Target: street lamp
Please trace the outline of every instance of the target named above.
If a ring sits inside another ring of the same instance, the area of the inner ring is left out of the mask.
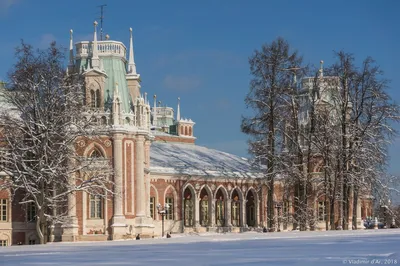
[[[278,218],[277,216],[278,227],[277,232],[280,232],[280,215],[281,217],[280,211],[282,207],[282,204],[279,202],[278,201],[275,205],[276,210],[277,208],[277,212]]]
[[[164,219],[165,215],[167,215],[168,214],[169,206],[166,202],[164,206],[163,206],[159,203],[158,202],[157,207],[158,215],[159,213],[162,217],[162,238],[164,235]]]

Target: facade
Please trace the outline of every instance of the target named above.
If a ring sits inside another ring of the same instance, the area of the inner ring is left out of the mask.
[[[123,43],[109,39],[98,41],[95,22],[93,40],[77,42],[74,49],[71,29],[68,73],[79,72],[84,75],[87,110],[87,118],[95,117],[96,128],[101,136],[98,140],[90,140],[83,137],[76,143],[77,153],[82,156],[93,158],[97,165],[113,165],[114,197],[108,196],[104,199],[81,192],[68,196],[68,223],[50,229],[49,241],[73,241],[110,240],[134,238],[138,234],[142,237],[153,237],[162,235],[162,223],[164,219],[165,232],[179,233],[184,232],[225,232],[229,231],[238,232],[260,228],[266,226],[266,211],[267,187],[262,175],[252,168],[250,163],[247,159],[223,152],[195,145],[194,122],[190,119],[181,118],[179,98],[176,113],[173,108],[159,105],[155,95],[152,107],[146,94],[141,93],[140,76],[137,72],[134,57],[132,29],[130,29],[130,42],[128,50]],[[39,243],[36,233],[34,219],[35,211],[32,206],[21,207],[16,196],[12,201],[8,191],[0,191],[0,245]],[[276,213],[279,217],[282,200],[282,185],[278,179],[275,190]],[[290,219],[280,221],[278,217],[278,226],[283,230],[292,230]],[[286,213],[292,213],[291,200],[284,205]],[[360,202],[360,219],[362,206]]]

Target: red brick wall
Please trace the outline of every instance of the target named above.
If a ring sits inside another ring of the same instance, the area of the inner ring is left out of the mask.
[[[195,143],[195,139],[193,138],[177,137],[178,136],[173,137],[165,136],[156,136],[155,139],[156,141],[169,142],[189,143],[193,144]]]

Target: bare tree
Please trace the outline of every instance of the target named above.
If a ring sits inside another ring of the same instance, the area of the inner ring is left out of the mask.
[[[251,73],[253,78],[250,83],[250,90],[245,100],[247,106],[254,110],[254,116],[243,118],[241,127],[243,132],[250,135],[253,139],[249,141],[249,152],[254,155],[256,163],[264,167],[268,190],[267,201],[267,225],[270,230],[275,228],[275,219],[274,192],[275,179],[280,174],[280,158],[283,142],[284,115],[288,106],[288,100],[287,96],[290,92],[293,75],[288,69],[299,66],[302,59],[297,53],[291,51],[288,42],[281,38],[279,38],[270,44],[263,45],[260,50],[256,50],[249,60]]]
[[[4,163],[0,167],[9,175],[1,187],[10,190],[15,201],[24,206],[29,204],[34,206],[37,232],[42,244],[47,242],[47,230],[51,225],[64,222],[68,211],[67,199],[78,191],[82,191],[102,196],[112,193],[112,184],[110,180],[109,161],[102,161],[99,166],[97,158],[89,159],[78,156],[75,145],[80,137],[96,138],[96,136],[89,123],[83,116],[84,106],[84,92],[82,80],[78,74],[67,74],[63,66],[64,52],[53,42],[48,49],[35,51],[30,45],[23,42],[16,50],[16,64],[9,74],[9,81],[8,86],[1,96],[9,108],[0,114],[0,123],[3,129],[4,148],[1,153]],[[97,165],[93,164],[96,159]]]

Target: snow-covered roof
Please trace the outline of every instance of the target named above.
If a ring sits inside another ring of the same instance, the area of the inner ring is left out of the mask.
[[[150,159],[150,172],[154,174],[156,173],[163,174],[174,174],[230,178],[254,178],[262,176],[251,166],[249,161],[245,158],[242,158],[235,155],[193,144],[153,142],[151,146]]]

